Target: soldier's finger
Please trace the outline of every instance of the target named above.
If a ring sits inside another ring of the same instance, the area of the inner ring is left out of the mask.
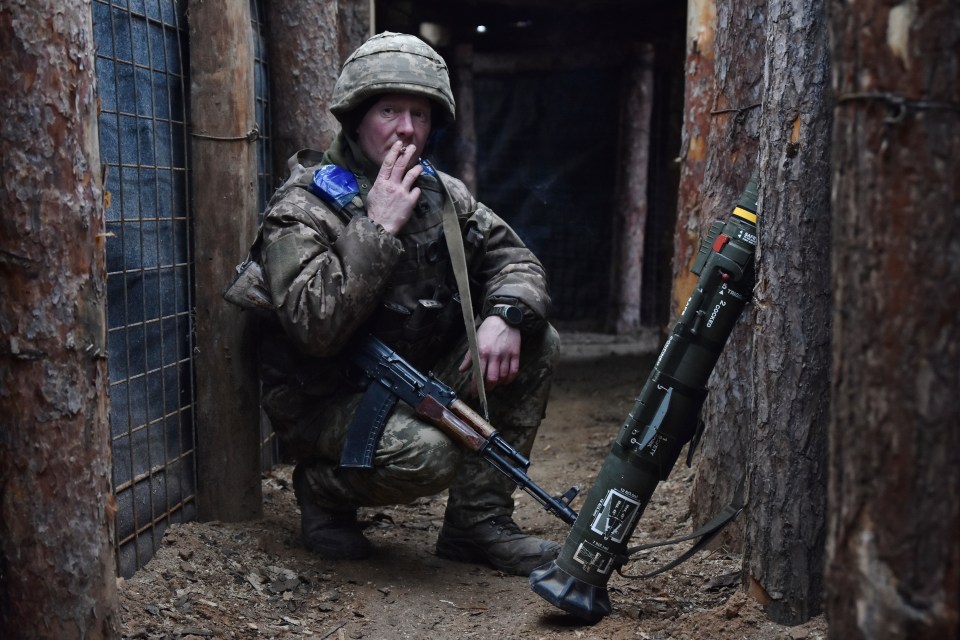
[[[501,375],[501,368],[499,360],[495,359],[491,359],[484,363],[485,366],[481,367],[481,370],[485,372],[485,380],[490,383],[491,386],[495,386],[499,382]]]
[[[399,157],[402,151],[402,144],[400,141],[396,141],[390,148],[385,156],[379,172],[379,177],[386,179],[390,179],[392,176]]]
[[[505,380],[509,380],[513,375],[512,366],[512,360],[508,357],[502,360],[500,364],[500,378]]]
[[[468,350],[465,355],[458,368],[458,371],[462,373],[466,371],[470,368],[472,361],[470,351]]]
[[[423,166],[418,163],[416,165],[406,172],[403,178],[402,183],[407,190],[411,190],[418,177],[423,173]]]
[[[519,373],[519,367],[520,361],[519,356],[514,356],[509,359],[508,369],[508,373],[504,376],[505,382],[509,383],[516,379]]]

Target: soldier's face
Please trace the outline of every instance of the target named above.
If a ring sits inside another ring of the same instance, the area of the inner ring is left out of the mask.
[[[359,145],[368,158],[378,165],[382,163],[387,152],[398,139],[405,147],[410,144],[416,145],[416,154],[411,157],[410,166],[414,164],[422,153],[431,129],[431,104],[428,99],[420,96],[401,94],[385,94],[376,101],[363,117],[357,129]]]

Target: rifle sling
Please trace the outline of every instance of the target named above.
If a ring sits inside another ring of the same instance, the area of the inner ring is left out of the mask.
[[[482,371],[481,371],[474,314],[462,235],[455,211],[451,194],[438,176],[444,197],[444,201],[442,214],[444,233],[461,301],[461,305],[472,363],[472,374],[475,381],[484,418],[489,421],[489,412]]]

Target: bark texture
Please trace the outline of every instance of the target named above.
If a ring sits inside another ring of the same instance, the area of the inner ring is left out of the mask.
[[[833,358],[826,614],[831,622],[830,638],[869,638],[927,640],[960,637],[960,543],[960,428],[960,194],[960,6],[953,0],[927,0],[897,3],[862,0],[834,2],[829,5],[836,99],[833,168],[834,247],[833,252]]]
[[[115,638],[119,636],[112,528],[116,509],[110,489],[109,426],[107,416],[104,223],[98,142],[91,12],[89,3],[78,0],[37,0],[31,3],[0,1],[0,159],[0,325],[3,337],[0,347],[0,621],[0,636],[9,639]]]
[[[274,174],[281,183],[288,174],[287,160],[300,149],[307,147],[322,150],[329,146],[339,129],[339,123],[328,110],[334,86],[343,62],[369,35],[369,0],[338,0],[321,2],[268,2],[268,48],[273,72],[271,76]]]
[[[712,119],[710,115],[713,105],[716,26],[716,0],[688,0],[685,87],[681,136],[680,172],[673,266],[673,299],[671,320],[679,316],[696,283],[696,277],[690,271],[698,250],[702,211],[702,190],[708,155],[708,141]]]
[[[707,152],[700,192],[699,213],[696,219],[688,221],[687,229],[696,229],[696,244],[692,248],[694,258],[701,238],[705,236],[712,221],[729,216],[756,166],[760,131],[760,104],[763,88],[763,60],[765,45],[765,3],[761,0],[717,0],[716,5],[717,26],[714,76],[709,102],[699,107],[707,110],[710,128],[704,143]],[[702,525],[729,502],[745,472],[748,436],[752,426],[751,343],[752,338],[751,311],[747,306],[726,345],[708,384],[709,392],[701,416],[706,426],[691,498],[691,508],[695,526]],[[715,543],[741,549],[744,522],[741,517],[722,532]],[[678,227],[678,238],[687,232]]]
[[[748,496],[745,580],[750,593],[761,601],[768,616],[780,624],[800,624],[822,611],[827,477],[827,437],[830,367],[830,149],[832,128],[832,100],[824,0],[768,0],[767,9],[766,79],[763,100],[760,145],[760,214],[753,333],[753,390],[754,430],[748,431]]]
[[[194,360],[197,396],[198,508],[200,518],[230,521],[258,518],[262,512],[260,472],[259,399],[255,363],[246,334],[249,328],[247,315],[224,301],[221,294],[254,239],[258,204],[257,192],[256,141],[246,135],[256,124],[254,89],[254,57],[249,3],[214,4],[197,0],[189,3],[190,39],[192,170],[194,225],[195,316],[196,350]]]

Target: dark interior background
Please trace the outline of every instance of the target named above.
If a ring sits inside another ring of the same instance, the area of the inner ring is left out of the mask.
[[[457,53],[470,44],[476,132],[477,196],[510,223],[545,263],[554,301],[553,318],[560,326],[605,331],[610,316],[614,224],[621,139],[620,112],[628,54],[640,43],[652,43],[655,49],[655,80],[648,189],[648,221],[645,235],[641,320],[647,326],[662,326],[669,321],[670,265],[678,173],[675,161],[679,147],[682,104],[686,3],[647,0],[571,1],[503,1],[377,0],[375,31],[391,30],[415,34],[430,41],[449,63],[454,84],[459,80]],[[447,134],[439,142],[434,159],[441,168],[456,174],[454,136]]]

